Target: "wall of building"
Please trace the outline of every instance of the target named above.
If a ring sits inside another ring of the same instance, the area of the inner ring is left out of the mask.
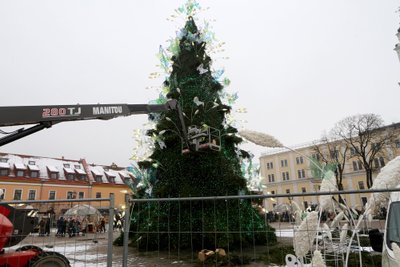
[[[96,198],[96,192],[98,198],[108,198],[111,192],[115,197],[115,207],[121,209],[125,204],[124,194],[131,191],[124,181],[127,179],[135,179],[132,175],[123,168],[114,165],[110,166],[104,166],[92,164],[87,164],[85,160],[74,160],[40,157],[35,156],[0,153],[0,189],[3,189],[4,193],[2,197],[3,201],[23,200],[43,200],[56,199],[54,200],[89,198]],[[109,208],[109,202],[92,202],[91,205],[97,208]],[[57,206],[59,210],[69,208],[72,204],[70,203]],[[55,178],[50,175],[53,171],[57,174]],[[94,174],[97,174],[97,180],[94,179]],[[37,173],[33,175],[32,170]],[[42,205],[32,205],[35,207]]]
[[[260,157],[260,174],[262,178],[261,182],[265,185],[264,194],[278,194],[311,192],[319,192],[320,185],[321,181],[320,177],[314,177],[310,167],[311,163],[309,159],[315,154],[312,143],[292,150],[283,149],[265,154]],[[352,162],[358,160],[355,158],[351,158],[346,161],[344,173],[343,184],[345,190],[367,189],[366,178],[365,170],[355,170]],[[302,207],[318,204],[318,197],[312,196],[306,196],[302,197],[296,197],[293,199],[286,198],[266,199],[264,203],[266,210],[270,211],[289,204],[293,200]],[[398,137],[393,143],[385,148],[381,156],[384,158],[385,163],[397,156],[400,156],[400,129],[398,126],[394,128]],[[353,208],[362,209],[364,203],[369,196],[368,194],[359,194],[344,197]],[[374,178],[378,173],[379,169],[372,174]],[[289,180],[286,179],[286,173],[289,173]],[[271,178],[272,174],[274,177],[273,182]],[[302,172],[304,169],[304,178]]]

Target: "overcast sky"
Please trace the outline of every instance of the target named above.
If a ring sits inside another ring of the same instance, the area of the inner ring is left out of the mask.
[[[400,122],[399,102],[400,98],[400,63],[393,48],[398,41],[395,35],[399,27],[400,17],[396,11],[400,5],[399,0],[338,0],[332,1],[310,0],[304,1],[292,0],[280,1],[264,0],[240,1],[226,0],[200,1],[202,6],[211,8],[201,16],[210,19],[218,40],[226,42],[224,56],[230,56],[229,60],[216,63],[224,66],[226,75],[231,81],[230,91],[240,94],[235,108],[245,107],[249,111],[238,119],[246,119],[245,128],[270,134],[289,146],[314,140],[344,117],[360,113],[375,113],[381,115],[385,123]],[[113,1],[91,0],[80,1],[4,0],[0,2],[0,106],[112,103],[147,103],[157,97],[157,91],[144,88],[161,84],[162,80],[149,80],[149,73],[159,71],[156,55],[160,44],[166,46],[166,40],[175,36],[175,31],[183,25],[183,21],[171,22],[166,20],[184,0]],[[63,123],[0,148],[4,152],[75,159],[86,158],[90,163],[128,165],[134,148],[133,129],[141,128],[147,119],[146,114],[107,121],[91,121]],[[246,146],[258,155],[265,150],[261,147]]]

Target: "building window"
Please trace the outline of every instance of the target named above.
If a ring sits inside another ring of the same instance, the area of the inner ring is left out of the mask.
[[[67,180],[74,180],[74,174],[68,173],[66,176]]]
[[[287,167],[288,165],[288,163],[286,159],[285,160],[281,160],[281,167]]]
[[[84,197],[84,192],[79,192],[78,194],[78,198],[81,199],[85,198]]]
[[[268,171],[269,169],[273,169],[273,162],[269,162],[268,161],[267,166]]]
[[[8,158],[0,158],[0,162],[7,163],[8,162]]]
[[[381,168],[385,166],[385,162],[383,157],[378,157],[380,158],[374,158],[374,164],[375,168]]]
[[[58,173],[55,172],[51,172],[50,174],[50,178],[53,179],[58,179]]]
[[[379,163],[379,159],[378,158],[374,158],[374,164],[375,168],[379,168],[380,167]]]
[[[350,149],[350,156],[354,156],[356,154],[356,150],[352,147]]]
[[[102,176],[95,176],[95,181],[98,182],[102,182]]]
[[[282,177],[283,181],[285,181],[289,180],[289,172],[282,172]]]
[[[302,192],[302,193],[306,193],[306,188],[304,187],[301,188]]]
[[[296,163],[299,164],[303,164],[303,158],[301,155],[300,157],[296,157]]]
[[[22,198],[22,190],[20,189],[15,189],[14,191],[14,195],[13,200],[21,200]]]
[[[96,198],[101,198],[101,192],[96,192]]]
[[[302,170],[298,170],[298,177],[299,179],[304,178],[305,178],[305,173],[304,169],[300,169]]]
[[[338,158],[338,150],[332,150],[331,149],[330,154],[331,159],[335,159]]]
[[[111,183],[115,183],[115,177],[109,176],[111,177],[108,177],[109,182]]]
[[[70,168],[70,164],[65,163],[63,164],[64,168]]]
[[[275,174],[269,174],[268,176],[268,180],[270,183],[275,182],[274,175]]]
[[[381,144],[377,143],[372,143],[371,145],[372,149],[377,150],[379,150],[381,146]]]
[[[367,197],[361,197],[361,200],[364,207],[367,203],[368,202]]]
[[[0,176],[8,176],[9,174],[9,169],[0,169]]]
[[[68,191],[67,194],[67,199],[75,199],[76,197],[76,192],[70,191]]]
[[[0,199],[3,200],[5,199],[6,189],[2,188],[4,189],[0,189],[3,191],[2,194],[1,196],[0,194]]]
[[[318,154],[313,154],[312,153],[311,158],[317,161],[320,161],[320,155]]]
[[[282,177],[284,181],[288,181],[289,179],[289,172],[283,172],[282,175]]]
[[[286,189],[286,194],[290,194],[290,189]]]
[[[36,190],[29,190],[28,196],[28,200],[35,200],[36,196]]]
[[[364,182],[362,181],[358,181],[358,185],[360,190],[361,190],[365,189]]]
[[[74,168],[77,169],[81,169],[81,166],[79,165],[74,165]]]
[[[383,157],[379,157],[380,166],[383,167],[385,166],[385,162]]]
[[[363,165],[361,161],[359,159],[358,161],[354,161],[352,162],[353,166],[353,170],[356,171],[361,170],[363,169]]]
[[[31,175],[29,175],[33,178],[38,178],[39,174],[39,172],[37,171],[31,171]]]
[[[49,200],[55,200],[56,198],[56,191],[49,191]]]
[[[17,170],[16,172],[16,176],[19,177],[23,177],[24,175],[24,170]]]
[[[28,161],[28,165],[35,165],[37,163],[34,161],[30,161],[32,160]]]

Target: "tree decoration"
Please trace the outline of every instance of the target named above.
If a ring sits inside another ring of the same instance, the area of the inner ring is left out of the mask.
[[[261,146],[274,148],[275,147],[283,147],[283,145],[276,139],[272,136],[267,134],[254,131],[246,130],[244,130],[239,132],[240,135],[249,141],[256,144]]]
[[[342,244],[346,244],[346,238],[348,233],[349,227],[348,223],[345,223],[342,228],[340,234],[340,243]]]
[[[380,172],[375,179],[371,188],[372,189],[392,189],[400,184],[400,155],[387,163],[385,167],[382,168]],[[369,199],[366,205],[366,209],[367,213],[375,214],[381,207],[387,207],[387,201],[388,203],[390,192],[383,192],[381,193],[373,193]]]
[[[296,256],[301,257],[305,257],[311,249],[313,245],[314,239],[315,239],[318,227],[318,212],[312,210],[302,222],[296,231],[294,236],[293,243]]]
[[[176,111],[172,110],[157,114],[150,114],[149,119],[152,123],[146,133],[149,138],[141,143],[152,147],[151,153],[147,159],[138,162],[139,175],[148,175],[148,183],[140,183],[146,189],[137,197],[164,198],[217,196],[248,194],[247,182],[242,172],[242,164],[246,158],[251,158],[249,153],[240,149],[239,145],[242,141],[235,126],[235,119],[230,115],[233,111],[231,106],[237,98],[237,94],[225,93],[222,81],[229,83],[224,76],[223,69],[218,68],[214,71],[212,58],[207,53],[209,47],[218,50],[222,50],[222,45],[211,45],[216,36],[210,32],[208,23],[202,30],[197,26],[195,15],[202,10],[199,4],[193,0],[188,0],[184,5],[175,10],[175,14],[169,20],[176,20],[181,15],[185,16],[185,24],[173,40],[169,41],[170,46],[166,49],[160,48],[158,55],[165,78],[159,97],[154,102],[159,103],[169,99],[176,99],[183,112],[183,120],[188,129],[199,131],[213,129],[219,132],[218,140],[213,140],[221,149],[217,151],[206,148],[188,146],[189,141],[185,139],[186,134]],[[154,202],[135,206],[132,213],[132,222],[131,229],[135,229],[135,234],[131,238],[139,249],[144,248],[148,250],[173,247],[178,248],[210,248],[235,247],[258,244],[272,243],[276,241],[274,230],[267,225],[264,219],[252,205],[250,200],[217,200],[207,201]]]
[[[336,180],[332,171],[327,171],[324,175],[324,177],[321,183],[320,193],[321,192],[335,192],[337,191],[337,187]],[[320,198],[320,205],[322,210],[326,211],[331,212],[335,210],[334,203],[331,195],[322,195],[318,198]]]
[[[313,254],[311,265],[311,266],[316,267],[326,267],[326,265],[322,256],[321,252],[319,250],[315,250]]]
[[[325,222],[322,226],[322,229],[326,236],[326,238],[327,236],[329,240],[332,241],[332,235],[331,231],[329,227]]]
[[[337,214],[336,215],[332,222],[330,227],[333,228],[337,228],[335,227],[339,226],[340,221],[344,218],[344,213],[345,212],[341,211]]]

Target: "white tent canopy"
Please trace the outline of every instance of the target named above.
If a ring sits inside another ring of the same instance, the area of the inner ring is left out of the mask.
[[[97,220],[101,217],[101,213],[95,208],[92,206],[85,204],[78,204],[66,211],[64,214],[65,217],[82,217],[89,216]]]

